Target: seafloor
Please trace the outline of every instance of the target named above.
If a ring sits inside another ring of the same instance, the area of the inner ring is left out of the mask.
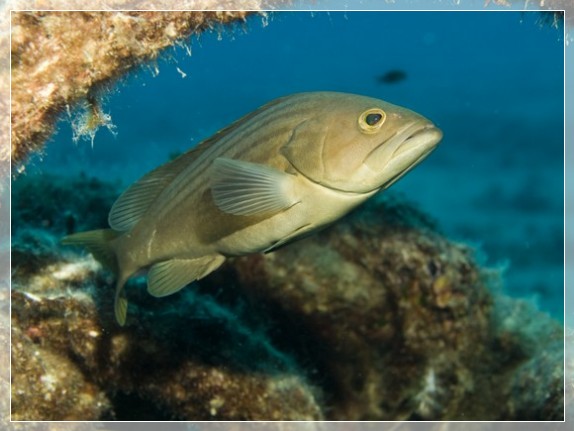
[[[113,319],[113,279],[87,253],[58,245],[62,235],[104,226],[107,212],[119,190],[117,185],[85,176],[73,177],[28,175],[13,182],[12,271],[12,419],[18,420],[539,420],[563,419],[563,326],[528,303],[500,294],[500,271],[479,265],[474,248],[445,239],[432,219],[394,193],[377,197],[333,226],[313,236],[266,255],[254,255],[230,260],[222,269],[171,297],[156,299],[148,295],[141,278],[127,286],[132,305],[126,327],[120,328]]]

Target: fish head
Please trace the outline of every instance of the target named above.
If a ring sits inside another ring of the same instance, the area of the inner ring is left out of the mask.
[[[442,132],[428,119],[410,110],[377,99],[361,96],[336,93],[327,93],[323,98],[322,103],[317,103],[316,112],[296,127],[283,153],[295,169],[312,181],[332,189],[356,193],[367,193],[387,188],[424,159],[436,148],[442,137]]]

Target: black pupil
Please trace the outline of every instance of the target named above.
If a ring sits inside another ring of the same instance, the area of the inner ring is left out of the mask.
[[[373,126],[377,124],[382,118],[382,115],[379,113],[372,113],[367,115],[365,120],[366,122],[369,126]]]

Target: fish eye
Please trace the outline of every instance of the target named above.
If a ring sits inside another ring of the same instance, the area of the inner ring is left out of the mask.
[[[365,118],[366,123],[370,126],[373,126],[377,124],[382,118],[382,114],[378,113],[370,113],[372,114],[368,114]]]
[[[381,127],[384,122],[386,118],[386,113],[382,110],[377,108],[373,108],[366,111],[361,114],[358,121],[361,129],[364,133],[374,133]]]

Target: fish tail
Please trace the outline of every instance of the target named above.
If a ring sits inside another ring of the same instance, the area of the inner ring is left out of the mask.
[[[127,314],[128,303],[124,288],[127,278],[121,274],[116,253],[111,244],[112,241],[122,234],[112,229],[101,229],[73,234],[65,237],[60,241],[64,245],[69,245],[85,247],[91,252],[95,259],[99,261],[106,268],[114,272],[117,278],[114,305],[114,309],[116,320],[121,326],[125,325]]]
[[[60,244],[86,247],[103,266],[112,271],[117,275],[119,272],[118,260],[115,252],[111,244],[112,241],[118,237],[121,233],[110,229],[101,229],[73,234],[63,237]]]
[[[111,229],[101,229],[73,234],[65,237],[60,241],[64,245],[69,245],[86,247],[101,264],[108,269],[114,272],[117,278],[114,305],[114,309],[116,320],[121,326],[125,325],[127,316],[128,302],[124,287],[128,277],[120,271],[118,260],[115,250],[111,243],[122,233]]]

